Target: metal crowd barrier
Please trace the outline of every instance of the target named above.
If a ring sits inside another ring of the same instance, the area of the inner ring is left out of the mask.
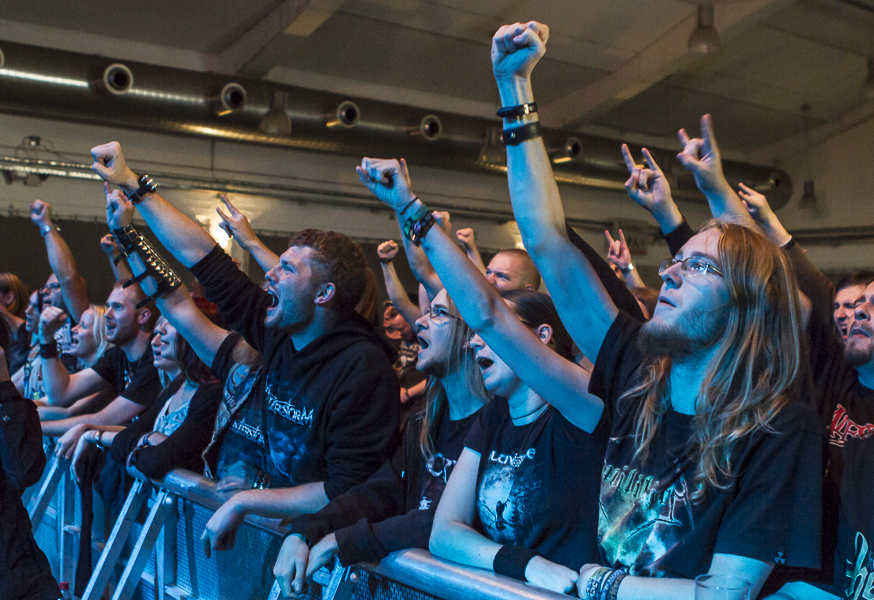
[[[231,494],[216,492],[213,481],[189,471],[173,470],[160,482],[151,482],[134,470],[135,481],[104,545],[95,542],[95,551],[101,551],[81,600],[165,600],[273,600],[282,598],[271,571],[287,528],[276,520],[248,516],[236,537],[234,549],[205,558],[199,537],[208,518]],[[568,597],[485,571],[445,562],[418,548],[393,553],[376,565],[364,564],[317,572],[307,600],[389,600],[560,600]],[[69,473],[69,462],[53,459],[29,500],[28,509],[34,520],[34,530],[43,532],[49,526],[57,535],[37,535],[38,542],[58,571],[59,580],[71,581],[74,570],[74,552],[79,532],[74,522],[79,514],[78,491]]]

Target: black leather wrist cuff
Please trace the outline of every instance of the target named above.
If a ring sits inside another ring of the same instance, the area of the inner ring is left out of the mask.
[[[181,280],[169,265],[164,261],[147,240],[131,224],[122,228],[111,230],[119,245],[121,252],[127,257],[129,266],[134,277],[123,284],[124,289],[134,284],[139,284],[148,298],[138,303],[137,308],[140,308],[149,302],[181,286]]]
[[[44,359],[48,359],[57,358],[59,354],[57,342],[53,341],[51,343],[45,344],[40,344],[40,357]]]
[[[527,140],[533,139],[541,136],[541,128],[539,122],[533,122],[522,126],[509,129],[505,129],[502,134],[502,139],[504,144],[510,146],[515,146]]]
[[[537,112],[537,105],[535,101],[534,102],[507,107],[503,107],[497,111],[496,115],[503,118],[515,117],[519,117],[531,114]]]
[[[512,545],[503,545],[496,555],[493,562],[493,569],[495,573],[526,581],[525,572],[527,565],[535,556],[540,556],[537,552],[529,548]]]
[[[138,189],[128,196],[129,200],[134,204],[140,203],[144,196],[150,193],[154,193],[157,189],[157,185],[149,175],[144,174],[138,178],[138,182],[139,186]]]

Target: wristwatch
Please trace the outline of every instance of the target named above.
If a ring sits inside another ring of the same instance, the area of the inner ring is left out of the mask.
[[[630,262],[628,266],[624,268],[620,268],[620,271],[624,274],[628,274],[635,270],[634,264]]]
[[[60,231],[60,228],[53,224],[45,224],[40,227],[40,235],[44,237],[47,234],[52,231]]]

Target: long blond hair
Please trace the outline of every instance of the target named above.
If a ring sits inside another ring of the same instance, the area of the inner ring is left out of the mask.
[[[488,396],[483,381],[482,374],[476,363],[476,356],[468,344],[473,332],[461,318],[452,318],[444,326],[450,327],[450,346],[446,363],[447,372],[458,371],[463,374],[467,389],[471,396],[485,405],[488,401]],[[419,446],[426,461],[433,457],[434,451],[433,433],[432,429],[440,411],[444,408],[448,401],[446,392],[438,377],[429,376],[426,387],[425,404],[420,414],[422,421],[419,439]],[[454,310],[454,304],[447,293],[447,305]]]
[[[716,351],[706,366],[698,397],[688,448],[694,467],[692,500],[698,502],[705,498],[708,488],[727,489],[735,475],[731,454],[740,442],[759,430],[770,430],[769,424],[786,405],[807,389],[801,366],[805,358],[799,293],[793,267],[782,251],[761,235],[743,226],[714,220],[706,224],[700,231],[715,229],[721,232],[718,244],[719,259],[729,293],[728,309]],[[639,414],[635,433],[638,446],[635,456],[647,461],[657,431],[669,407],[671,358],[659,359],[647,367],[642,382],[622,395],[620,401],[639,397]]]

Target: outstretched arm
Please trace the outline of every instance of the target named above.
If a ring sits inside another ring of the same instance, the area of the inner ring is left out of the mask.
[[[420,316],[419,307],[411,302],[397,274],[393,261],[398,252],[398,246],[396,242],[391,240],[380,243],[377,250],[381,264],[387,293],[394,306],[407,322],[415,329],[415,322]]]
[[[573,340],[586,356],[596,357],[608,330],[617,315],[617,309],[606,293],[595,272],[580,251],[570,243],[565,227],[565,216],[551,163],[541,138],[537,137],[507,146],[509,187],[514,212],[525,246],[551,292],[554,303]],[[493,68],[503,106],[508,107],[531,103],[534,99],[530,78],[531,71],[544,52],[549,28],[536,22],[503,26],[493,38],[492,47]],[[518,120],[514,118],[505,119],[504,127],[509,130],[535,122],[537,115],[527,115]]]
[[[263,270],[267,273],[279,263],[279,257],[265,246],[257,236],[251,226],[247,217],[236,208],[223,193],[221,197],[228,211],[227,215],[219,208],[215,209],[222,220],[221,227],[228,235],[236,240],[242,248],[250,252]]]
[[[79,272],[71,250],[52,221],[51,206],[40,200],[36,200],[30,207],[31,220],[40,228],[40,232],[45,242],[50,266],[60,285],[64,301],[74,321],[79,322],[83,313],[91,306],[88,299],[86,282]]]
[[[723,172],[720,152],[716,140],[711,117],[708,113],[701,118],[702,138],[690,138],[685,129],[681,129],[678,135],[684,147],[677,157],[685,168],[692,172],[698,187],[707,198],[714,218],[731,221],[756,230],[756,224],[749,215],[740,199],[725,179]]]
[[[161,312],[191,346],[200,359],[207,365],[212,365],[221,344],[230,332],[216,325],[203,314],[190,296],[186,287],[182,286],[166,294],[156,302]]]
[[[162,244],[186,267],[190,267],[206,256],[216,245],[215,240],[195,221],[171,204],[158,193],[150,193],[145,195],[137,207],[152,231]],[[127,165],[120,146],[116,141],[94,147],[91,151],[94,161],[92,168],[105,182],[118,186],[125,194],[130,195],[139,188],[138,177]]]
[[[544,344],[540,337],[522,324],[497,291],[465,256],[442,226],[431,228],[421,240],[421,247],[442,281],[464,320],[529,387],[555,407],[573,424],[591,433],[595,428],[603,410],[603,401],[587,394],[588,374],[574,363],[564,359]],[[367,159],[357,170],[362,183],[387,205],[399,211],[415,197],[410,188],[409,176],[405,164],[399,161]],[[419,199],[414,201],[414,211],[424,206]],[[445,212],[440,218],[446,218]]]

